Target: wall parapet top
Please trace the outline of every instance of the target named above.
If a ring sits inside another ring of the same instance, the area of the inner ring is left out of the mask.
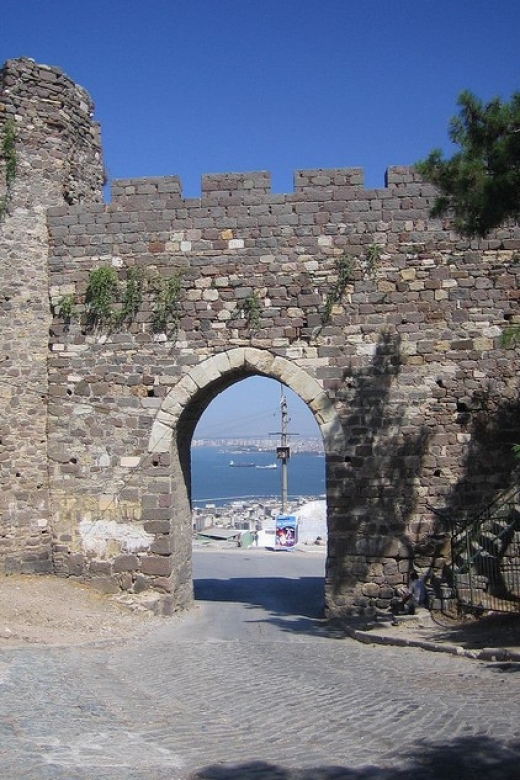
[[[296,202],[368,201],[387,200],[392,197],[420,196],[431,198],[435,191],[411,166],[392,166],[386,171],[384,185],[379,188],[364,188],[364,170],[360,167],[301,169],[293,173],[293,192],[273,193],[271,183],[271,175],[269,171],[226,172],[201,175],[201,197],[187,198],[183,196],[181,179],[175,175],[119,179],[110,183],[111,207],[124,210],[143,205],[143,198],[151,208],[159,208],[159,202],[165,202],[169,207],[226,206],[264,204],[288,204]],[[28,57],[6,60],[0,71],[1,98],[5,116],[20,115],[27,126],[36,120],[36,125],[44,132],[54,137],[66,130],[77,140],[77,129],[95,146],[101,159],[99,125],[93,118],[94,104],[87,91],[76,83],[59,68],[38,63]],[[84,200],[84,196],[66,197],[68,203]],[[95,198],[90,191],[87,200],[101,200],[101,191]],[[66,103],[66,113],[59,109],[63,99]],[[41,147],[39,135],[36,140]],[[100,176],[96,173],[96,184]]]
[[[133,200],[147,197],[151,201],[165,199],[179,203],[218,205],[229,204],[239,199],[241,203],[250,204],[269,201],[317,201],[386,199],[392,195],[399,197],[407,195],[433,197],[436,190],[428,183],[423,181],[413,166],[392,166],[385,172],[385,185],[380,188],[364,188],[363,168],[304,169],[295,171],[293,177],[294,187],[291,193],[274,193],[271,188],[271,175],[268,171],[235,172],[201,175],[201,198],[183,199],[182,186],[179,176],[147,177],[112,180],[110,188],[112,203],[131,204]]]

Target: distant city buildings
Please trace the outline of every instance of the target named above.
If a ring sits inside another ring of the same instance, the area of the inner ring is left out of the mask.
[[[212,529],[244,531],[255,534],[260,546],[267,546],[270,535],[274,544],[276,516],[280,511],[280,500],[275,498],[264,499],[235,501],[221,506],[209,503],[202,507],[194,508],[192,514],[194,535],[203,534]],[[288,502],[287,514],[296,516],[298,523],[298,542],[304,544],[325,543],[327,538],[326,501],[321,497],[300,497]],[[231,538],[239,538],[239,534],[233,534]]]
[[[271,437],[265,438],[247,437],[233,438],[221,437],[219,438],[201,438],[192,440],[192,447],[217,447],[236,452],[271,451],[275,453],[276,449],[279,444],[279,438]],[[292,453],[309,452],[319,454],[323,454],[323,443],[320,438],[306,437],[302,437],[290,435],[290,447]]]

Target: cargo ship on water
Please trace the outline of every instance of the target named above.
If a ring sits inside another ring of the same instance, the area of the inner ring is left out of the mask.
[[[260,465],[252,462],[235,462],[234,460],[230,460],[228,466],[234,468],[255,468],[261,470],[270,470],[278,468],[276,463],[264,465]]]

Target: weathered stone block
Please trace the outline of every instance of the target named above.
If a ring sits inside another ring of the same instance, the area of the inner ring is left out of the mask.
[[[90,580],[92,587],[104,594],[116,594],[120,592],[120,587],[116,579],[113,579],[109,577],[102,576],[98,576]]]
[[[136,571],[139,567],[139,560],[137,556],[133,555],[122,555],[115,558],[113,564],[113,570],[115,573]]]
[[[169,577],[171,573],[171,561],[170,557],[156,557],[149,556],[141,558],[141,571],[143,574],[162,577]]]
[[[112,571],[112,563],[109,561],[100,560],[96,559],[89,560],[89,571],[91,575],[102,575],[109,576]]]
[[[80,576],[85,572],[86,568],[86,559],[84,555],[80,554],[71,554],[68,558],[68,568],[70,576]]]
[[[158,555],[169,555],[172,551],[173,542],[171,536],[162,536],[164,537],[159,537],[151,544],[150,549],[151,552]]]
[[[151,520],[143,522],[143,527],[146,533],[153,534],[169,534],[171,529],[170,521],[166,520]]]

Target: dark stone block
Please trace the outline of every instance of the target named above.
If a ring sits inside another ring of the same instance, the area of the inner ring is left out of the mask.
[[[169,577],[171,573],[172,562],[170,557],[156,557],[148,556],[141,559],[141,572],[147,575],[165,577]]]
[[[113,563],[113,569],[115,573],[136,571],[139,567],[139,560],[137,556],[133,555],[123,555],[116,557]]]

